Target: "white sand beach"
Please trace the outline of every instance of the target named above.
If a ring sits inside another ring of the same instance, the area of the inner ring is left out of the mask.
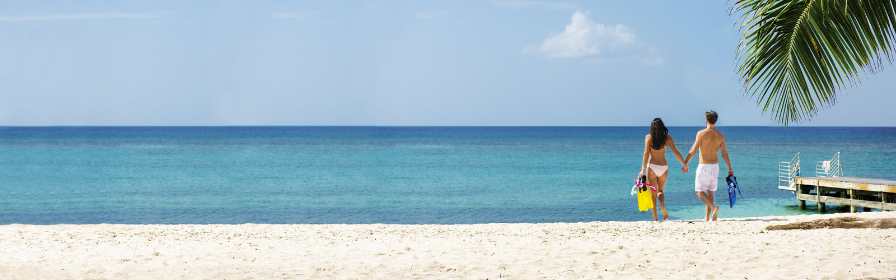
[[[896,228],[766,230],[766,226],[818,219],[857,217],[874,221],[893,222],[896,212],[772,217],[722,221],[715,223],[676,221],[658,224],[650,222],[601,222],[579,223],[443,225],[13,225],[0,226],[0,279],[320,279],[324,278],[385,279],[419,278],[476,279],[695,279],[759,279],[830,278],[839,279],[896,277]]]

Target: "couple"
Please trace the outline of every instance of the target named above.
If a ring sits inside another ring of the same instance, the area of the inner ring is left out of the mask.
[[[695,190],[697,197],[706,205],[705,221],[717,220],[719,208],[714,202],[714,196],[717,189],[719,168],[718,155],[720,151],[728,169],[728,175],[732,176],[733,172],[724,137],[717,129],[715,125],[718,119],[718,114],[713,111],[705,112],[706,122],[706,127],[696,133],[696,139],[687,156],[684,159],[676,147],[672,138],[664,124],[660,118],[654,118],[645,141],[640,177],[647,176],[648,182],[657,187],[652,196],[655,206],[658,199],[663,216],[663,222],[669,218],[665,205],[664,187],[668,177],[668,164],[665,157],[665,148],[669,147],[682,166],[681,169],[683,173],[688,173],[688,163],[699,148],[700,154],[699,164],[696,171],[695,184]],[[653,220],[658,220],[656,206],[653,210]]]

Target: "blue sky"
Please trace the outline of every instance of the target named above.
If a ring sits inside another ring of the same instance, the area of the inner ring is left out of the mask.
[[[742,91],[736,71],[737,26],[729,12],[730,1],[586,1],[484,0],[480,1],[116,1],[46,1],[5,1],[0,13],[0,125],[422,125],[647,125],[654,116],[663,117],[668,125],[700,125],[705,109],[718,110],[723,125],[774,125]],[[878,73],[864,76],[861,84],[845,90],[838,103],[802,125],[896,125],[895,71],[889,67]]]

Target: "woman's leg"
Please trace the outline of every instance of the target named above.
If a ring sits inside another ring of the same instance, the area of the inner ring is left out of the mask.
[[[657,181],[657,185],[658,191],[657,197],[659,202],[659,206],[662,212],[664,222],[666,219],[667,221],[669,216],[666,208],[665,199],[665,195],[664,188],[669,174],[668,170],[664,175],[659,177]]]
[[[653,217],[654,221],[658,221],[657,204],[657,193],[653,191],[651,191],[651,196],[653,203],[654,206],[652,210]],[[653,171],[652,169],[648,168],[648,182],[653,185],[657,187],[658,179],[656,175]]]

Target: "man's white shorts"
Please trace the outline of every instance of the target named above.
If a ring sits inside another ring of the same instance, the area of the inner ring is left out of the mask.
[[[699,164],[697,167],[695,181],[695,192],[717,191],[719,168],[719,164]]]

